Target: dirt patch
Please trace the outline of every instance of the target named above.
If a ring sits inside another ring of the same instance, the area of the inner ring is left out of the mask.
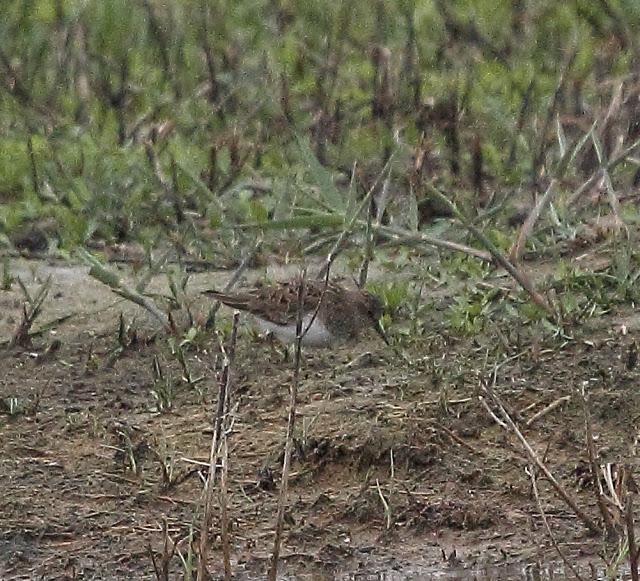
[[[209,453],[212,407],[218,385],[214,338],[187,352],[189,370],[202,381],[175,390],[170,411],[158,414],[152,361],[159,360],[166,376],[178,380],[182,372],[163,337],[154,338],[153,323],[128,303],[121,302],[79,268],[32,265],[18,270],[34,285],[49,272],[54,284],[41,321],[73,313],[74,318],[35,340],[33,348],[2,353],[0,389],[0,483],[1,487],[0,574],[2,578],[90,579],[154,579],[149,550],[161,550],[163,522],[173,540],[198,535],[203,469]],[[479,382],[487,371],[486,360],[499,338],[490,332],[473,339],[446,338],[435,319],[431,333],[408,350],[413,364],[401,361],[373,336],[359,344],[333,352],[308,352],[304,363],[297,435],[284,547],[283,572],[293,578],[332,578],[344,574],[399,573],[445,577],[447,572],[554,559],[525,470],[529,463],[518,444],[491,419],[476,397]],[[531,444],[546,458],[555,475],[578,496],[580,504],[595,516],[593,485],[585,475],[584,418],[576,388],[586,385],[602,461],[636,465],[636,421],[639,411],[638,371],[625,363],[632,336],[619,334],[620,313],[579,331],[563,346],[526,346],[502,361],[495,388],[526,426],[526,420],[557,399],[570,396],[564,404],[523,429]],[[238,349],[234,397],[239,405],[231,439],[230,496],[234,566],[239,578],[263,578],[271,548],[291,371],[281,353],[243,327]],[[568,556],[598,562],[599,539],[594,540],[541,480],[543,507]],[[16,289],[0,293],[2,334],[7,338],[20,316],[22,298]],[[138,341],[114,358],[119,312],[129,321],[134,316]],[[220,545],[215,522],[210,571],[220,570]],[[196,276],[191,290],[219,285],[219,275]],[[523,568],[505,570],[487,578],[519,578]],[[203,316],[207,304],[197,297],[191,308]],[[46,351],[55,339],[61,348]],[[177,557],[171,570],[182,571]]]

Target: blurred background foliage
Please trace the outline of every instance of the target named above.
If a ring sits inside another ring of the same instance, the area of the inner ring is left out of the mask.
[[[639,43],[640,4],[632,0],[512,0],[378,0],[322,3],[297,0],[4,0],[0,28],[0,229],[4,245],[43,250],[53,241],[62,252],[83,244],[98,246],[138,241],[148,248],[165,240],[182,254],[232,265],[261,229],[269,233],[266,242],[279,252],[317,252],[333,239],[369,188],[374,188],[379,218],[405,232],[428,229],[448,212],[428,195],[433,184],[480,220],[502,247],[509,247],[508,228],[518,224],[552,177],[558,177],[561,193],[555,207],[554,238],[575,238],[587,212],[600,205],[582,203],[586,196],[573,195],[581,185],[640,136]],[[612,187],[623,206],[640,179],[633,158],[611,167]],[[581,138],[584,146],[563,165],[558,162]],[[602,208],[611,206],[611,191],[602,197]],[[635,219],[636,213],[625,208],[625,219]]]

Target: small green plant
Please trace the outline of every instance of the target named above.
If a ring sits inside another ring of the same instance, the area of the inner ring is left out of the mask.
[[[172,347],[172,351],[175,349],[186,350],[194,348],[199,349],[207,339],[207,334],[201,326],[194,323],[187,330],[184,334],[177,348]]]
[[[184,581],[192,581],[194,578],[194,573],[196,570],[196,560],[195,553],[193,549],[194,533],[194,527],[192,522],[189,528],[189,536],[185,539],[187,546],[187,550],[185,555],[180,548],[180,543],[176,544],[176,549],[183,568],[184,576]]]
[[[172,356],[176,359],[181,369],[181,379],[188,387],[197,389],[201,397],[203,394],[197,387],[203,380],[205,376],[194,377],[192,373],[185,355],[186,347],[193,344],[193,341],[198,337],[202,337],[201,328],[193,325],[189,330],[184,338],[179,345],[175,345],[175,341],[170,337],[169,344]]]
[[[501,290],[496,288],[482,289],[474,288],[459,296],[455,297],[454,302],[450,307],[448,313],[448,320],[450,325],[456,330],[466,335],[475,335],[481,332],[490,316],[498,309],[498,301],[502,296]]]
[[[635,303],[640,299],[640,290],[638,287],[638,281],[640,278],[640,254],[634,250],[631,244],[625,243],[614,249],[612,263],[605,272],[609,279],[610,283],[614,286],[619,299],[624,302]]]
[[[382,301],[385,313],[392,317],[407,303],[410,293],[410,285],[409,281],[400,279],[401,280],[381,281],[377,281],[368,285],[368,289]]]
[[[106,368],[112,367],[119,358],[123,356],[126,352],[134,347],[138,344],[138,333],[133,325],[133,321],[129,324],[125,319],[122,311],[119,316],[116,344],[107,355],[105,365]]]
[[[4,256],[2,263],[2,290],[8,291],[11,290],[13,283],[15,279],[12,274],[11,269],[10,261],[8,256]]]
[[[175,470],[176,466],[175,459],[175,449],[164,437],[157,442],[152,451],[161,468],[161,475],[162,481],[161,486],[163,489],[167,489],[173,485],[175,481]]]
[[[164,413],[171,410],[175,399],[176,391],[172,378],[165,375],[158,357],[154,355],[153,364],[153,387],[151,393],[156,402],[156,410],[161,413]]]
[[[139,476],[141,473],[142,467],[141,463],[148,450],[148,446],[143,442],[134,445],[128,428],[123,428],[116,431],[120,446],[116,448],[115,460],[123,465],[125,470],[129,470]]]
[[[627,536],[619,539],[613,553],[609,555],[603,555],[603,559],[605,560],[606,568],[606,579],[611,580],[620,579],[620,573],[627,559],[629,551],[629,544]]]
[[[98,417],[93,413],[86,411],[80,411],[67,414],[65,419],[66,419],[65,431],[68,433],[75,433],[77,432],[88,433],[94,436],[98,436],[102,430]]]
[[[20,399],[16,397],[9,397],[0,399],[0,412],[1,412],[11,417],[16,417],[23,414],[27,413],[27,405],[25,401]]]
[[[464,279],[471,281],[483,280],[491,273],[492,269],[488,263],[480,261],[467,255],[459,253],[450,253],[442,256],[439,263],[440,269],[437,277],[444,283],[450,280],[457,281]]]
[[[97,371],[100,365],[100,360],[98,356],[95,352],[93,343],[90,344],[85,360],[84,372],[85,376],[91,374]]]

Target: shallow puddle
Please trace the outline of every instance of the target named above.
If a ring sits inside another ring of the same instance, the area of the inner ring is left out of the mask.
[[[536,564],[512,564],[508,565],[479,567],[471,569],[459,568],[454,567],[437,570],[430,568],[405,569],[401,571],[392,571],[373,573],[360,572],[344,577],[345,580],[354,581],[498,581],[552,581],[576,578],[570,570],[564,563],[558,562],[544,565]],[[605,571],[600,568],[590,567],[584,565],[576,569],[582,578],[594,581],[607,579]],[[630,577],[626,567],[616,579],[626,579]]]

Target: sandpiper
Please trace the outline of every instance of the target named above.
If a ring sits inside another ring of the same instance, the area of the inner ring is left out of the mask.
[[[387,344],[388,340],[380,322],[383,311],[382,304],[379,298],[366,291],[358,289],[347,289],[337,284],[330,282],[297,279],[257,288],[246,292],[228,293],[213,291],[204,292],[232,308],[250,313],[263,330],[272,332],[279,340],[286,344],[295,343],[298,314],[298,301],[300,286],[303,282],[302,327],[303,334],[302,345],[309,347],[328,347],[356,339],[361,331],[372,326]]]

